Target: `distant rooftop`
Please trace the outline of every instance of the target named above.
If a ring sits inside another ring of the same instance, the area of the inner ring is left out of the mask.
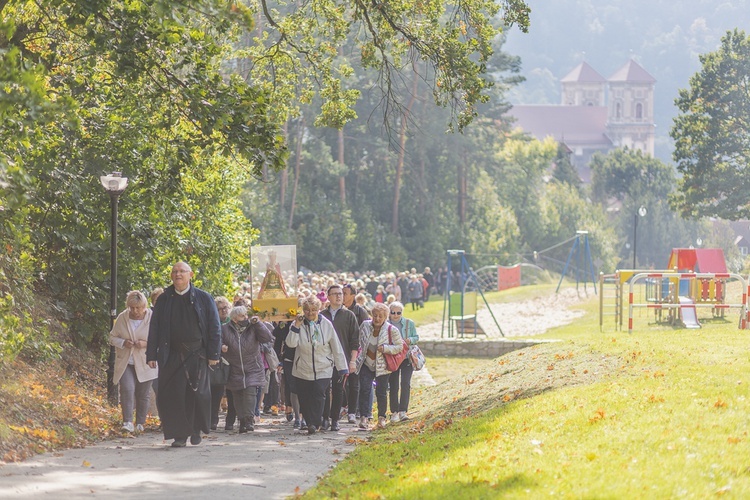
[[[605,135],[608,111],[606,107],[598,106],[570,106],[548,105],[519,105],[511,108],[508,113],[517,119],[515,126],[521,127],[524,131],[541,140],[551,135],[556,141],[565,143],[570,146],[582,145],[611,147],[613,142]]]
[[[570,82],[603,83],[607,80],[595,70],[587,63],[584,61],[575,68],[560,80],[560,81],[564,83]]]
[[[656,79],[652,76],[632,59],[630,59],[627,63],[610,76],[609,81],[612,82],[627,82],[650,83],[655,83]]]

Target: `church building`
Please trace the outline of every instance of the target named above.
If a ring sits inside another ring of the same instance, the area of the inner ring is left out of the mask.
[[[583,182],[590,183],[591,173],[588,163],[594,152],[606,153],[617,148],[637,149],[654,156],[655,125],[653,116],[655,79],[632,59],[606,79],[587,63],[583,62],[561,79],[561,105],[516,105],[507,113],[515,119],[515,125],[539,140],[551,136],[560,143],[564,144],[571,153],[571,160]]]

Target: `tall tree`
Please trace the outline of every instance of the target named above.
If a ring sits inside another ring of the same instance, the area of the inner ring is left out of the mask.
[[[597,154],[592,157],[592,198],[604,209],[611,212],[621,245],[620,254],[627,268],[632,267],[632,254],[637,238],[637,261],[641,267],[654,266],[661,268],[666,265],[669,253],[673,247],[686,247],[695,244],[696,238],[703,231],[698,223],[684,221],[670,209],[668,199],[677,186],[673,167],[636,150],[618,149],[606,155]],[[638,210],[642,206],[646,208],[647,214],[641,218]]]
[[[0,2],[0,51],[6,59],[3,65],[5,88],[18,97],[15,106],[0,106],[4,122],[15,126],[1,128],[6,173],[1,198],[19,202],[0,213],[0,227],[11,228],[23,219],[22,248],[15,248],[36,270],[33,289],[53,302],[78,342],[102,341],[102,324],[108,316],[105,304],[108,261],[108,199],[98,183],[99,174],[119,170],[132,181],[121,201],[118,298],[129,288],[145,288],[166,283],[168,263],[188,258],[199,272],[198,281],[211,291],[225,293],[231,284],[232,273],[247,260],[246,248],[256,233],[244,221],[237,197],[242,186],[266,167],[277,170],[283,163],[285,153],[278,125],[270,117],[268,95],[237,77],[224,79],[220,70],[235,27],[247,20],[223,1],[181,2],[55,1]]]
[[[677,163],[677,169],[682,175],[679,181],[679,191],[673,198],[673,204],[683,215],[691,217],[712,216],[733,220],[750,217],[750,38],[743,31],[735,29],[724,36],[717,51],[699,56],[703,68],[690,79],[690,88],[681,90],[676,103],[681,113],[674,121],[671,135],[675,142],[674,158]]]

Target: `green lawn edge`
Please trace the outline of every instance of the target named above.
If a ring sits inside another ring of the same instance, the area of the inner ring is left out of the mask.
[[[750,498],[750,453],[748,445],[749,386],[748,332],[737,328],[736,313],[716,320],[705,319],[700,331],[650,323],[647,314],[640,315],[633,333],[599,330],[598,297],[593,294],[579,306],[586,315],[568,325],[550,331],[540,337],[560,340],[478,363],[475,372],[413,393],[413,419],[373,433],[304,496],[311,498],[481,498],[544,496],[586,498],[704,498],[719,495],[729,498]]]

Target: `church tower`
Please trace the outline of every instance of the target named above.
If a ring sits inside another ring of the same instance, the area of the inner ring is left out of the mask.
[[[562,91],[562,106],[605,106],[605,87],[607,80],[602,76],[587,63],[583,62],[561,79]]]
[[[654,99],[654,85],[656,81],[647,71],[631,59],[608,79],[608,103],[607,134],[615,147],[636,149],[653,156],[654,150],[655,124],[653,115]]]

